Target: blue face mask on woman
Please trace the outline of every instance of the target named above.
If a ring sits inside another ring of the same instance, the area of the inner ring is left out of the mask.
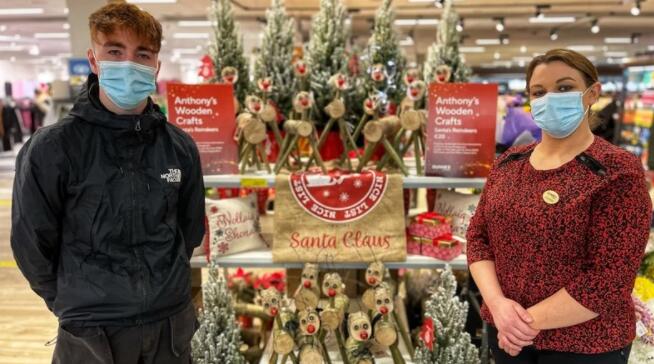
[[[115,105],[124,110],[131,110],[135,108],[144,100],[156,90],[155,82],[156,74],[156,68],[151,67],[129,61],[97,61],[99,68],[99,84],[107,96]]]
[[[590,88],[583,92],[577,91],[558,93],[554,93],[550,92],[543,96],[531,101],[531,113],[538,127],[551,136],[557,139],[561,139],[566,138],[574,133],[579,127],[584,119],[586,113],[590,107],[584,110],[583,101],[583,96]]]

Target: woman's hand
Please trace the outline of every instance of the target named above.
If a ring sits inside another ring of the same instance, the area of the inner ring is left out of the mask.
[[[499,333],[498,340],[501,348],[511,355],[516,356],[525,346],[533,345],[533,339],[538,335],[540,331],[529,327],[533,320],[529,313],[518,303],[505,297],[502,297],[487,303],[492,315],[494,323]]]

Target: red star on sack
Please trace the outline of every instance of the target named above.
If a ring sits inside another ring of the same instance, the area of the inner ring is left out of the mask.
[[[363,186],[363,182],[359,179],[356,179],[353,184],[355,188],[361,188]]]
[[[345,202],[349,200],[350,198],[350,196],[346,193],[341,193],[339,197],[339,200],[343,202]]]
[[[433,351],[434,335],[433,321],[430,317],[426,317],[420,332],[420,338],[430,351]]]

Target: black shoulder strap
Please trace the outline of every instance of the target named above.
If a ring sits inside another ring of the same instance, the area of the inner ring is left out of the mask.
[[[498,167],[501,167],[507,164],[515,161],[522,160],[527,158],[532,154],[533,150],[534,149],[531,149],[524,152],[517,153],[513,153],[509,155],[503,160],[498,164]]]
[[[595,174],[599,176],[606,176],[607,172],[606,168],[598,161],[589,155],[584,152],[580,154],[576,157],[576,160],[589,169]]]

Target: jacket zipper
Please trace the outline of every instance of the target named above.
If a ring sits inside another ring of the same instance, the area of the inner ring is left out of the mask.
[[[130,174],[131,202],[132,202],[131,231],[131,243],[134,248],[137,257],[139,280],[142,295],[141,300],[141,309],[138,315],[137,325],[143,325],[142,317],[144,311],[145,313],[146,301],[146,297],[145,278],[143,266],[143,254],[140,248],[136,247],[135,228],[136,226],[134,217],[136,212],[136,194],[134,182],[135,176],[135,165],[132,163]],[[134,129],[138,134],[140,139],[141,124],[139,119],[136,123]]]

